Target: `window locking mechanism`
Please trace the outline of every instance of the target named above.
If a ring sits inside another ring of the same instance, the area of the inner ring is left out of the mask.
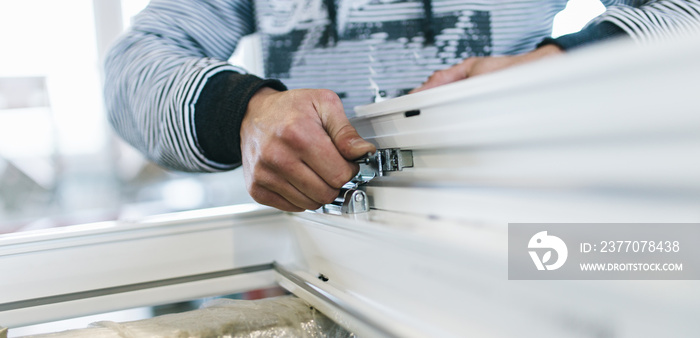
[[[409,167],[413,167],[413,155],[411,150],[395,149],[379,149],[374,154],[369,153],[353,162],[360,164],[360,169],[357,175],[349,182],[344,185],[341,189],[339,195],[334,202],[327,204],[323,207],[323,212],[335,213],[352,214],[361,213],[369,211],[369,204],[366,192],[358,188],[367,183],[376,177],[384,176],[385,172],[400,171],[404,168]]]

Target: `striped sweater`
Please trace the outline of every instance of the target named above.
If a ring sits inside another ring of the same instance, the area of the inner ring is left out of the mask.
[[[349,115],[354,106],[373,102],[378,97],[398,96],[419,85],[435,70],[445,68],[467,57],[520,54],[532,50],[540,43],[555,43],[566,50],[618,35],[626,35],[641,43],[697,30],[700,20],[700,1],[662,0],[603,0],[607,10],[580,32],[553,39],[549,38],[554,16],[565,7],[567,0],[532,1],[526,0],[201,0],[153,0],[135,19],[131,28],[113,46],[106,60],[105,98],[110,121],[120,136],[161,166],[182,171],[205,172],[229,170],[241,165],[239,130],[249,100],[259,87],[268,86],[279,90],[298,88],[329,88],[339,94]],[[261,79],[227,63],[241,37],[255,32],[262,35],[266,79]]]

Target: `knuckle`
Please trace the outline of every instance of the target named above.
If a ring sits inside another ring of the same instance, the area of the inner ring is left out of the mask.
[[[309,202],[308,204],[303,207],[307,210],[315,210],[320,208],[324,205],[323,204],[316,202]]]
[[[260,204],[269,205],[271,201],[267,192],[266,189],[257,183],[253,182],[248,190],[251,197],[254,200]]]
[[[285,211],[292,212],[302,212],[306,209],[292,205],[285,209],[279,208]]]
[[[279,131],[278,136],[284,143],[297,147],[302,146],[306,143],[306,133],[302,129],[299,123],[289,122]]]
[[[342,154],[352,150],[354,140],[358,137],[357,132],[355,128],[349,124],[347,124],[342,126],[335,132],[334,141],[336,145]]]
[[[261,154],[261,159],[256,165],[257,168],[256,173],[259,173],[263,171],[267,168],[278,169],[284,169],[288,167],[291,163],[288,154],[279,147],[269,146],[264,148]]]
[[[292,167],[292,161],[285,155],[287,154],[280,153],[276,153],[278,154],[273,154],[269,157],[267,162],[269,166],[277,170],[281,170],[285,171]]]
[[[255,164],[255,168],[252,173],[251,177],[252,179],[250,187],[250,190],[259,189],[264,188],[264,185],[267,179],[267,175],[265,173],[265,169],[262,163],[259,162]]]
[[[260,178],[260,177],[255,176],[254,175],[253,180],[250,184],[248,189],[251,194],[262,195],[263,193],[266,189]]]
[[[339,102],[340,100],[337,94],[333,91],[329,89],[319,89],[318,94],[319,99],[325,102],[334,103]]]
[[[323,204],[327,204],[332,202],[337,198],[339,194],[339,190],[330,189],[326,189],[321,195],[321,201]]]
[[[276,156],[279,148],[279,144],[275,142],[269,142],[263,145],[262,145],[260,150],[258,163],[257,161],[256,166],[262,163],[264,163],[268,161],[270,157],[272,157]]]
[[[346,168],[339,169],[336,174],[333,175],[330,179],[329,185],[330,185],[334,188],[338,189],[340,188],[352,178],[352,172],[349,168],[345,167]]]

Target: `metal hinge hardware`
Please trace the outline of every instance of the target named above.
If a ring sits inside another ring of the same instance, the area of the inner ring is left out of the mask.
[[[355,162],[360,164],[360,171],[354,180],[355,180],[365,183],[375,177],[382,177],[386,172],[399,171],[406,167],[413,167],[413,155],[411,150],[389,149],[380,149],[373,154],[369,153],[356,161]]]
[[[385,172],[399,171],[407,167],[413,167],[413,155],[411,150],[394,149],[379,149],[374,154],[369,153],[354,162],[360,164],[360,169],[357,175],[349,182],[344,185],[335,201],[322,207],[324,212],[351,214],[361,213],[369,211],[369,204],[367,196],[365,192],[358,188],[376,177],[384,176]]]

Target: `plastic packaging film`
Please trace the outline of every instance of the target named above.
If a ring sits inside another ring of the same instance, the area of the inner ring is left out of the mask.
[[[340,337],[353,337],[355,336],[295,296],[284,296],[253,301],[247,300],[217,299],[203,305],[200,309],[181,313],[164,315],[144,320],[120,323],[105,321],[93,323],[87,328],[40,335],[35,337],[190,337],[234,337],[238,338],[249,337],[261,338],[272,337],[307,337],[311,338]]]

